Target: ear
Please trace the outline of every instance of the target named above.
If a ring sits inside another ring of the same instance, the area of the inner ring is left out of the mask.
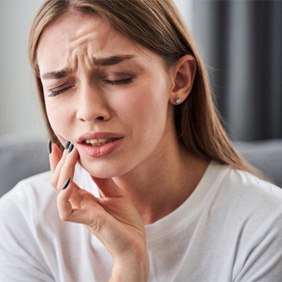
[[[173,68],[172,73],[172,89],[170,95],[170,102],[173,104],[181,104],[189,95],[193,86],[195,76],[197,68],[195,58],[191,55],[185,55],[179,59]]]

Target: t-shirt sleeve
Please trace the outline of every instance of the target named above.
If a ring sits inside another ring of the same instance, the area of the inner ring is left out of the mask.
[[[32,226],[35,223],[31,217],[30,219],[31,209],[35,215],[36,212],[29,202],[24,192],[25,185],[20,182],[13,190],[9,192],[0,199],[0,281],[14,281],[12,282],[21,281],[38,282],[42,281],[46,282],[50,281],[54,281],[47,268],[48,268],[44,260],[44,256],[41,251],[39,242],[33,235]]]
[[[234,282],[262,282],[271,281],[275,282],[282,281],[282,207],[280,207],[271,214],[270,218],[261,224],[253,235],[249,245],[246,248],[244,254],[241,258],[241,268],[234,280]]]

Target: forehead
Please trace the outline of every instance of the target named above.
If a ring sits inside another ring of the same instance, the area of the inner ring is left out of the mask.
[[[139,47],[131,40],[124,36],[109,24],[109,22],[97,15],[82,14],[74,12],[69,12],[61,17],[56,21],[48,26],[44,31],[40,40],[37,52],[37,59],[40,71],[65,67],[69,64],[71,60],[78,59],[81,57],[88,57],[93,56],[97,57],[104,56],[112,56],[116,54],[120,55],[135,52],[135,53],[140,52],[140,45]]]

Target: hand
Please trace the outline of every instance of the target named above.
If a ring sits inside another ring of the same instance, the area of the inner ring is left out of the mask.
[[[113,257],[114,264],[112,270],[112,274],[111,281],[147,281],[148,271],[148,258],[146,248],[144,225],[141,216],[132,204],[127,196],[126,191],[116,185],[112,179],[101,179],[92,177],[99,189],[101,197],[97,198],[87,191],[82,189],[72,181],[76,164],[78,160],[78,151],[74,148],[70,153],[67,149],[61,154],[60,150],[56,144],[52,144],[52,152],[50,155],[50,164],[53,174],[51,183],[58,193],[57,202],[59,212],[61,220],[84,224],[105,246],[109,251]],[[62,190],[65,185],[66,189]]]

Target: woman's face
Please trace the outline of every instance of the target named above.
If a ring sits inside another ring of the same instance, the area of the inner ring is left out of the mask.
[[[161,160],[162,156],[170,147],[175,140],[175,135],[173,125],[173,107],[170,103],[171,95],[171,76],[162,59],[152,52],[139,46],[119,33],[104,20],[97,16],[84,15],[71,13],[63,16],[44,31],[39,44],[37,56],[44,93],[47,115],[53,130],[63,145],[69,139],[78,150],[81,164],[92,175],[98,177],[113,177],[122,175],[150,160],[152,164],[157,160]]]

